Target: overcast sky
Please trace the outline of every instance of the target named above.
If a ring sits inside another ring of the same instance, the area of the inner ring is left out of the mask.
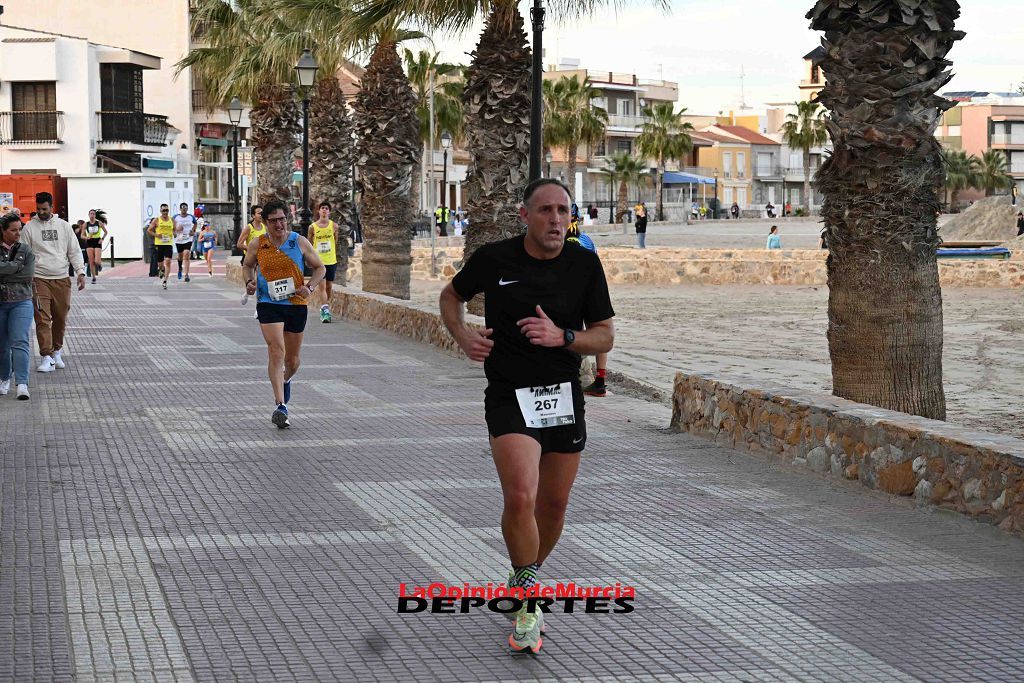
[[[604,12],[591,19],[571,25],[553,26],[550,21],[545,32],[546,65],[562,58],[579,58],[582,66],[593,70],[635,73],[642,78],[663,78],[680,84],[680,103],[692,113],[711,114],[737,107],[741,97],[740,72],[745,71],[745,100],[749,106],[759,107],[768,102],[790,102],[797,99],[797,84],[803,76],[803,56],[819,44],[820,34],[810,30],[805,16],[814,0],[674,0],[670,15],[649,9],[630,9]],[[1005,91],[1024,80],[1024,39],[1021,34],[1020,0],[963,0],[958,28],[968,33],[950,52],[956,76],[946,89]],[[435,36],[437,47],[448,61],[467,63],[480,31],[478,26],[463,36]],[[528,2],[521,3],[529,33]]]

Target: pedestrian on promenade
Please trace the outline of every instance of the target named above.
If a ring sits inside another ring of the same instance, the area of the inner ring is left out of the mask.
[[[197,218],[188,212],[188,204],[183,202],[179,207],[180,212],[173,217],[174,227],[174,240],[178,266],[177,275],[178,280],[182,280],[184,273],[184,282],[190,282],[190,264]]]
[[[35,256],[28,245],[19,241],[22,230],[22,225],[18,216],[12,213],[0,216],[0,395],[9,394],[12,372],[18,400],[28,400],[30,396],[28,388],[30,359],[29,336],[33,318],[33,281],[35,266]]]
[[[770,201],[765,205],[766,213],[768,218],[775,218],[775,207]]]
[[[288,407],[291,396],[291,382],[300,365],[300,352],[312,293],[325,277],[326,269],[310,242],[304,237],[290,230],[286,204],[275,199],[263,206],[267,232],[248,244],[243,262],[243,270],[247,295],[257,294],[257,315],[263,336],[268,348],[268,373],[276,406],[270,420],[281,430],[290,427]],[[304,282],[303,269],[307,265],[313,270],[312,278]]]
[[[86,273],[87,277],[91,277],[87,253],[87,241],[85,237],[85,220],[81,219],[71,226],[78,239],[79,245],[86,268]],[[68,273],[69,277],[74,275],[73,269],[69,264]]]
[[[199,235],[200,246],[208,268],[209,276],[213,277],[213,271],[214,255],[216,248],[217,233],[209,223],[204,223]]]
[[[603,397],[607,396],[606,375],[609,353],[605,352],[595,354],[595,360],[596,368],[594,381],[582,389],[585,395],[597,397]],[[566,234],[566,243],[578,245],[592,252],[597,255],[596,246],[590,237],[580,230],[577,222],[571,222]]]
[[[634,207],[636,219],[635,224],[635,229],[637,237],[637,245],[639,249],[645,249],[645,245],[648,217],[645,202],[641,202]]]
[[[1024,235],[1024,212],[1018,212],[1016,225],[1017,227],[1017,236]]]
[[[780,237],[778,233],[778,227],[774,225],[770,229],[770,233],[767,241],[766,248],[770,250],[777,249],[781,249],[781,244]]]
[[[174,248],[174,233],[175,227],[174,222],[170,217],[168,204],[161,204],[159,216],[152,219],[146,233],[153,237],[156,251],[156,257],[161,266],[162,289],[166,291]]]
[[[337,248],[339,237],[339,231],[337,226],[330,218],[331,206],[329,202],[323,200],[318,207],[319,217],[312,227],[312,237],[311,241],[326,269],[322,285],[319,289],[323,300],[320,310],[320,317],[321,323],[332,323],[332,316],[330,310],[330,303],[333,282],[335,281],[338,261],[337,254]]]
[[[250,221],[244,229],[238,239],[236,246],[239,250],[246,251],[249,244],[260,236],[266,233],[266,225],[263,220],[263,209],[259,206],[252,206],[250,210],[251,217]],[[240,258],[244,264],[245,255]]]
[[[738,219],[740,214],[740,208],[738,203],[734,202],[731,207],[730,210],[733,219]]]
[[[91,282],[95,285],[97,276],[101,269],[103,241],[108,237],[106,215],[102,210],[90,209],[89,214],[89,220],[85,223],[82,231],[86,242],[86,251],[88,270],[91,274]]]
[[[571,489],[586,442],[584,398],[579,379],[581,356],[609,352],[614,342],[613,311],[604,272],[597,254],[565,244],[571,202],[569,189],[558,180],[543,177],[527,185],[519,217],[527,224],[527,234],[481,246],[440,294],[440,314],[452,336],[472,361],[483,361],[488,384],[485,394],[485,414],[492,452],[504,498],[502,529],[512,568],[508,585],[525,591],[536,587],[540,568],[559,539]],[[515,615],[515,626],[508,640],[513,650],[540,650],[543,613],[526,603]],[[482,291],[485,295],[486,330],[473,330],[465,324],[463,304]]]
[[[41,363],[37,369],[41,372],[51,372],[66,366],[62,356],[65,328],[71,300],[71,283],[68,274],[69,264],[74,269],[79,292],[85,288],[85,269],[78,240],[70,224],[52,213],[53,197],[49,192],[36,193],[36,213],[22,231],[20,239],[31,249],[36,259],[33,285],[35,304],[34,316],[38,344],[41,356]]]

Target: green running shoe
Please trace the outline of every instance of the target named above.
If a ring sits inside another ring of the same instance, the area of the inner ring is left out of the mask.
[[[540,629],[541,622],[540,611],[533,613],[528,612],[525,606],[516,614],[513,630],[509,637],[509,643],[512,650],[516,652],[523,652],[528,650],[534,654],[539,653],[543,642]]]

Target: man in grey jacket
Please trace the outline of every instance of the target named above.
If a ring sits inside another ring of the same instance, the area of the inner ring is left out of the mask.
[[[35,258],[30,248],[19,241],[22,225],[18,216],[12,213],[0,216],[0,397],[9,393],[12,375],[17,386],[17,396],[19,400],[29,400],[28,386],[30,354],[29,337],[33,316],[33,281]]]
[[[20,240],[29,246],[36,256],[35,276],[33,281],[36,305],[34,313],[37,339],[42,359],[38,372],[50,372],[66,366],[61,354],[67,316],[70,310],[71,294],[71,284],[68,272],[70,264],[76,274],[78,291],[85,289],[85,270],[78,238],[69,223],[52,213],[53,198],[49,193],[41,192],[36,195],[36,216],[26,225]]]

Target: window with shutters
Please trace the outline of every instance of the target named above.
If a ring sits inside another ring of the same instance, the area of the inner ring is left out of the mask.
[[[21,142],[46,141],[58,141],[58,113],[56,109],[56,82],[11,82],[12,104],[10,137],[12,141]]]

